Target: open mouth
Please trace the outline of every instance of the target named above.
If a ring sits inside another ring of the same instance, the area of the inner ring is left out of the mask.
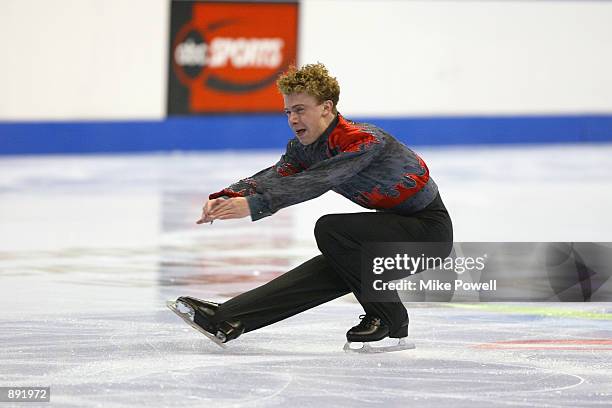
[[[299,129],[295,131],[296,135],[299,136],[303,136],[306,131],[306,129]]]

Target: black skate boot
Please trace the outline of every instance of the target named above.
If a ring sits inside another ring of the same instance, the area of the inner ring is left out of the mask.
[[[366,314],[364,315],[360,315],[361,322],[357,325],[353,327],[346,333],[347,341],[350,342],[369,342],[381,340],[389,335],[389,327],[377,317]]]
[[[407,333],[407,323],[391,336],[389,328],[380,318],[372,315],[364,314],[366,315],[360,315],[361,321],[358,325],[351,328],[346,334],[347,342],[342,349],[347,352],[364,352],[368,353],[379,352],[397,351],[414,348],[414,344],[408,343],[405,340]],[[389,337],[399,338],[399,341],[394,345],[373,343],[383,341]],[[362,348],[352,348],[350,344],[354,342],[362,343]]]
[[[168,302],[168,307],[194,328],[202,333],[212,340],[221,347],[225,347],[224,343],[240,336],[244,331],[244,326],[240,321],[236,320],[223,321],[218,323],[213,322],[215,313],[219,307],[218,303],[203,300],[187,296],[183,296],[178,298],[175,302]]]

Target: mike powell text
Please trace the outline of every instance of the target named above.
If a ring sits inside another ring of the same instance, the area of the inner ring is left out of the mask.
[[[373,280],[373,289],[377,291],[391,290],[410,291],[421,291],[425,290],[430,291],[448,291],[452,290],[479,291],[495,291],[497,288],[497,282],[495,279],[484,282],[470,282],[457,279],[452,283],[433,279],[433,280],[408,281],[406,280],[387,282],[380,280]]]

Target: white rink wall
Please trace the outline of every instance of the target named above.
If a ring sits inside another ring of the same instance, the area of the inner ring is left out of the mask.
[[[400,116],[425,115],[575,114],[612,113],[612,1],[496,1],[302,0],[299,63],[323,61],[339,79],[342,87],[340,110],[349,115]],[[116,119],[162,119],[165,115],[167,42],[170,4],[168,0],[1,0],[0,5],[0,52],[4,59],[0,67],[0,117],[1,121]]]
[[[612,1],[408,1],[386,0],[379,1],[313,0],[304,2],[303,12],[304,30],[300,61],[323,60],[342,81],[343,91],[341,98],[344,110],[354,115],[504,114],[608,112],[612,110]]]
[[[0,0],[0,52],[3,56],[0,66],[0,120],[75,119],[153,119],[165,116],[166,61],[169,17],[169,2],[163,0]]]

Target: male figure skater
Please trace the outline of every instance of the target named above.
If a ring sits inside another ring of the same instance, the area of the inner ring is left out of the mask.
[[[196,328],[219,343],[224,343],[246,333],[276,322],[351,292],[355,295],[365,311],[360,323],[347,332],[347,342],[374,342],[388,337],[402,339],[408,336],[408,313],[397,295],[395,301],[377,302],[368,301],[361,295],[361,247],[363,242],[448,242],[448,253],[452,244],[452,223],[435,184],[424,161],[411,150],[378,127],[345,119],[337,110],[340,90],[337,80],[331,77],[323,64],[318,63],[290,69],[279,77],[277,85],[284,99],[284,110],[294,137],[288,143],[285,153],[276,164],[209,196],[198,224],[249,216],[254,221],[273,214],[280,209],[315,198],[331,190],[366,208],[379,210],[375,212],[324,215],[315,223],[314,234],[321,254],[265,284],[220,304],[185,296],[168,303],[173,310]]]

